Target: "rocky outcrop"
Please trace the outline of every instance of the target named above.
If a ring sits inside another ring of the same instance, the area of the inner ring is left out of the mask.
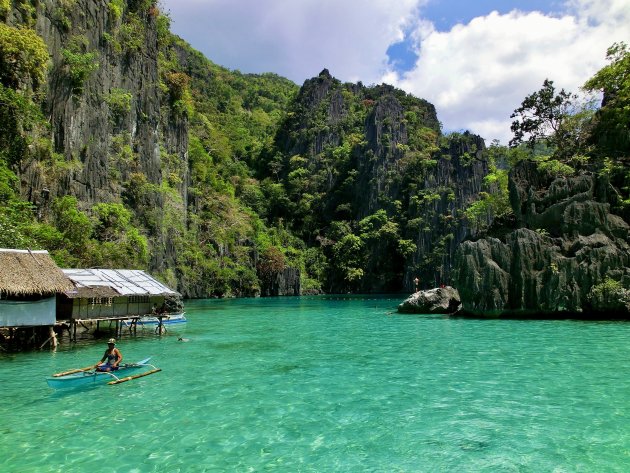
[[[457,290],[452,287],[448,286],[423,291],[419,291],[413,294],[398,306],[398,312],[405,313],[434,314],[452,314],[458,311],[461,305],[460,298]]]
[[[540,170],[535,163],[521,162],[512,170],[510,177],[510,198],[519,228],[502,239],[490,238],[464,242],[457,252],[455,285],[461,294],[463,311],[468,314],[492,316],[541,316],[630,317],[630,306],[627,302],[627,289],[630,285],[630,226],[620,217],[610,213],[610,205],[606,200],[609,187],[604,177],[584,172],[572,177],[556,177]]]
[[[451,136],[446,145],[441,150],[441,158],[437,160],[433,170],[426,173],[423,184],[424,192],[429,198],[424,198],[422,204],[417,206],[409,205],[410,220],[414,218],[420,219],[421,224],[410,230],[408,235],[416,244],[417,250],[406,262],[404,276],[404,289],[413,289],[415,277],[434,285],[450,283],[456,250],[465,239],[472,235],[466,219],[459,218],[463,212],[479,195],[483,188],[483,179],[489,173],[488,162],[484,157],[485,143],[481,137],[466,132],[458,136]]]
[[[301,294],[301,281],[300,270],[296,268],[286,267],[281,271],[266,277],[261,278],[261,296],[265,297],[272,296],[297,296]]]
[[[291,200],[299,202],[305,195],[311,206],[308,215],[297,217],[294,226],[319,231],[301,235],[305,241],[327,241],[332,244],[340,236],[329,230],[339,221],[347,222],[357,234],[360,221],[384,211],[391,222],[391,231],[397,233],[395,238],[363,238],[365,257],[361,263],[361,276],[349,286],[342,271],[332,271],[325,285],[329,291],[386,292],[412,289],[415,277],[436,285],[449,280],[455,249],[471,233],[462,214],[483,189],[483,179],[488,173],[484,139],[469,133],[455,133],[447,138],[441,136],[435,106],[386,84],[368,87],[361,84],[341,83],[325,69],[316,77],[305,81],[275,143],[285,161],[271,163],[280,169]],[[300,182],[308,174],[310,185]],[[299,193],[291,194],[298,187]]]
[[[156,14],[131,4],[117,16],[99,0],[77,0],[70,5],[59,6],[56,2],[48,0],[38,4],[35,29],[48,45],[51,61],[45,110],[50,122],[54,150],[72,163],[65,179],[47,180],[36,176],[38,169],[28,162],[22,171],[24,195],[39,196],[44,186],[50,193],[49,197],[71,194],[87,206],[97,202],[119,202],[124,185],[131,173],[143,173],[148,183],[159,185],[161,177],[160,134],[160,97],[158,71],[158,47],[156,27]],[[126,31],[133,26],[135,36],[133,46],[123,44],[122,27]],[[120,158],[120,149],[127,145],[135,157],[126,161]],[[179,140],[182,147],[171,150],[185,156],[186,143]],[[150,206],[160,207],[159,199],[155,196]],[[17,9],[13,17],[16,22],[20,20]]]
[[[88,209],[96,203],[123,203],[133,210],[137,222],[146,228],[151,246],[150,271],[157,272],[176,265],[172,237],[163,233],[163,196],[159,191],[164,175],[177,177],[182,204],[181,220],[185,222],[188,184],[188,117],[173,113],[167,93],[160,89],[158,22],[160,12],[154,2],[129,1],[120,6],[97,0],[74,0],[70,2],[43,0],[24,10],[24,2],[15,2],[7,20],[12,25],[25,24],[34,28],[46,43],[51,58],[42,110],[50,124],[51,147],[55,154],[54,166],[43,165],[39,159],[23,160],[18,171],[22,196],[35,204],[39,216],[46,219],[55,198],[67,195],[75,196],[81,209]]]

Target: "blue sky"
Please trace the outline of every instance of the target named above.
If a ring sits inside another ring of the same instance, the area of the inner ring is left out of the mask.
[[[582,84],[605,64],[605,51],[613,42],[630,41],[630,0],[263,0],[161,0],[162,7],[172,16],[172,30],[217,64],[248,73],[274,72],[300,84],[325,68],[342,81],[361,81],[365,84],[390,83],[435,104],[444,132],[469,130],[489,140],[498,139],[505,145],[510,139],[509,116],[526,95],[540,88],[546,78],[553,80],[558,87],[577,92]]]
[[[432,0],[421,7],[421,15],[430,19],[439,30],[448,30],[456,24],[460,23],[465,24],[474,18],[484,16],[494,10],[502,14],[506,14],[513,10],[530,11],[540,11],[549,14],[561,11],[563,2],[550,0],[520,0],[516,1],[506,0]]]

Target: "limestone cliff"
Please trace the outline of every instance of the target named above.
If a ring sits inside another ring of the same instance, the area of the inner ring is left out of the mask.
[[[161,232],[162,206],[163,202],[159,192],[137,193],[140,186],[160,188],[164,172],[174,172],[163,164],[164,153],[180,164],[182,183],[186,182],[188,136],[186,118],[171,112],[166,95],[161,91],[158,63],[159,38],[156,23],[160,13],[154,3],[145,1],[111,2],[100,0],[76,0],[64,2],[44,0],[29,9],[17,1],[7,20],[14,24],[31,24],[48,46],[51,61],[43,110],[50,124],[53,151],[60,160],[54,172],[44,169],[37,159],[23,160],[19,171],[22,195],[38,206],[40,216],[45,218],[50,204],[57,196],[74,195],[84,210],[99,202],[124,202],[135,211],[139,223],[147,223],[152,249],[151,270],[159,269],[174,256],[169,252],[168,237]],[[184,184],[179,190],[185,206],[187,189]]]
[[[457,253],[455,284],[460,293],[464,312],[477,315],[516,316],[565,316],[598,317],[630,316],[630,296],[623,288],[630,286],[630,227],[622,218],[611,213],[608,198],[611,189],[606,178],[586,171],[570,177],[557,177],[539,169],[536,163],[523,160],[510,173],[510,198],[519,228],[500,239],[490,238],[463,242]]]
[[[342,252],[347,260],[352,260],[350,253],[356,254],[356,260],[334,268],[329,274],[327,291],[387,292],[413,289],[413,279],[419,277],[424,285],[437,285],[449,279],[455,248],[470,232],[462,211],[478,196],[488,169],[483,138],[466,133],[442,136],[434,105],[388,85],[366,87],[362,84],[342,83],[324,69],[317,77],[307,80],[302,87],[286,122],[277,138],[277,146],[284,160],[278,161],[278,154],[268,166],[276,168],[297,208],[287,216],[305,241],[319,241],[336,262]],[[357,238],[358,247],[351,251],[340,247],[349,229]],[[337,222],[346,222],[349,227],[341,231]]]
[[[422,287],[449,281],[454,249],[471,231],[462,211],[478,196],[488,170],[483,139],[467,133],[442,136],[434,105],[391,86],[341,83],[326,70],[300,87],[273,74],[248,75],[218,67],[168,31],[168,20],[155,0],[16,0],[0,12],[0,22],[35,30],[41,48],[51,56],[42,98],[3,83],[18,100],[38,110],[30,128],[14,122],[13,131],[0,134],[0,141],[8,143],[17,135],[24,149],[5,159],[0,149],[0,204],[0,222],[10,222],[25,246],[46,248],[63,264],[108,266],[135,265],[153,273],[188,297],[273,295],[301,292],[386,292],[413,288],[413,278],[420,277]],[[274,280],[265,281],[257,271],[256,253],[272,247],[284,254],[288,270],[277,271]],[[0,115],[11,118],[14,109],[6,107]]]

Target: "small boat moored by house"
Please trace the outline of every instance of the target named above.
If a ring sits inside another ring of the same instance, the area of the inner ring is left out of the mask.
[[[107,372],[95,371],[94,366],[71,370],[56,374],[46,379],[48,385],[52,388],[57,389],[74,388],[84,386],[104,383],[111,384],[117,384],[148,375],[161,371],[162,370],[149,363],[150,357],[136,363],[124,364],[120,365],[118,370],[111,372]],[[128,376],[132,373],[139,371],[144,368],[151,368],[150,370],[133,376]]]
[[[187,321],[184,313],[180,313],[176,314],[171,314],[159,316],[147,315],[137,318],[132,318],[123,320],[123,326],[132,328],[134,324],[138,327],[143,328],[157,328],[160,324],[167,328],[179,326],[183,326]]]

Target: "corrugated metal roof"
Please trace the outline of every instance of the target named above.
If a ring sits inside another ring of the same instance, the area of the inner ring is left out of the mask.
[[[143,271],[139,270],[91,269],[63,269],[64,274],[78,287],[91,287],[106,286],[111,288],[122,295],[177,295],[179,294],[153,278]]]

